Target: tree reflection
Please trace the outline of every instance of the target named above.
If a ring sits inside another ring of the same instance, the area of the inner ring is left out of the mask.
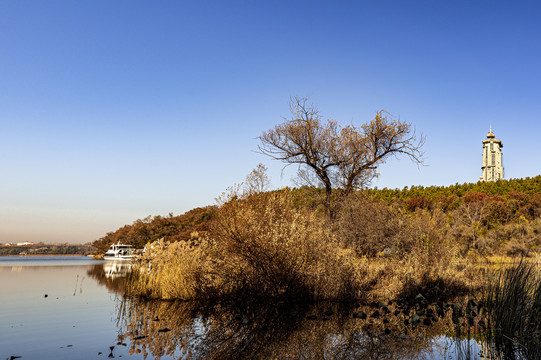
[[[365,306],[330,303],[306,304],[290,304],[282,302],[250,304],[227,303],[213,304],[201,304],[189,302],[147,300],[119,296],[117,308],[118,344],[129,346],[129,354],[141,354],[144,358],[231,359],[446,359],[466,360],[486,358],[495,359],[527,359],[531,357],[520,356],[514,343],[498,336],[478,309],[482,303],[468,302],[461,305],[445,303],[399,304],[390,302]],[[118,267],[113,268],[98,264],[86,273],[111,290],[122,295],[124,285],[123,270]],[[420,323],[412,324],[413,314],[421,315]]]
[[[355,318],[353,314],[360,311],[373,312],[373,308],[358,308],[334,304],[291,305],[280,303],[245,306],[224,305],[198,306],[192,302],[145,301],[138,299],[124,298],[118,308],[118,325],[122,340],[129,340],[130,354],[141,353],[145,358],[180,357],[191,359],[267,359],[271,358],[290,359],[432,359],[436,354],[443,357],[446,350],[440,339],[442,335],[452,331],[450,315],[429,326],[405,324],[406,315],[384,314],[380,317]]]

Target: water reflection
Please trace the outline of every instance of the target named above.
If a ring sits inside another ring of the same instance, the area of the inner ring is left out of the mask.
[[[374,314],[374,307],[346,307],[335,304],[306,305],[293,307],[285,304],[269,304],[242,308],[222,305],[200,307],[188,302],[143,301],[136,299],[123,299],[118,310],[118,323],[121,341],[129,341],[130,353],[141,353],[145,357],[184,357],[190,359],[237,359],[241,358],[260,359],[278,358],[307,359],[478,359],[481,351],[475,339],[452,339],[443,335],[455,334],[457,326],[452,323],[451,313],[429,326],[406,324],[407,314],[394,315],[391,311],[378,317],[367,316],[365,320],[354,316],[360,313]]]
[[[467,360],[474,359],[525,359],[530,357],[519,356],[515,345],[499,346],[489,330],[490,324],[482,316],[481,303],[465,302],[461,305],[440,302],[434,303],[380,303],[369,306],[334,304],[300,304],[272,303],[255,305],[223,304],[197,304],[192,302],[150,301],[119,296],[116,308],[116,322],[118,333],[115,344],[126,346],[128,354],[141,356],[145,359],[177,358],[194,359],[415,359]],[[88,270],[87,274],[109,289],[121,294],[124,286],[123,277],[130,268],[124,264],[105,263],[97,265]]]
[[[103,267],[104,267],[105,276],[110,279],[113,279],[125,277],[132,266],[132,264],[128,262],[119,262],[112,261],[104,263]]]
[[[87,269],[87,275],[96,280],[100,284],[106,287],[110,291],[122,294],[125,286],[125,277],[131,268],[131,264],[124,262],[107,262],[103,263],[97,264]]]

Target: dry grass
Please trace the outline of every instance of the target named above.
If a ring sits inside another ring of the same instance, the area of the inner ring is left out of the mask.
[[[233,299],[238,302],[277,299],[292,301],[366,301],[396,299],[402,297],[413,297],[420,293],[429,298],[449,297],[462,294],[469,289],[466,274],[472,269],[459,260],[457,248],[439,230],[445,221],[444,216],[435,216],[427,212],[418,214],[414,217],[394,213],[395,218],[391,224],[367,225],[364,230],[368,236],[359,243],[357,237],[347,238],[348,231],[359,229],[358,225],[347,227],[343,216],[337,223],[343,226],[342,231],[333,231],[326,217],[316,212],[295,207],[289,190],[243,197],[232,191],[223,200],[218,212],[211,237],[199,238],[195,232],[190,240],[173,243],[156,242],[149,246],[136,270],[129,276],[129,294],[153,298],[195,300]],[[361,208],[349,207],[349,221],[353,222],[365,214],[372,223],[389,220],[389,212],[379,208],[380,204],[371,204],[361,199]],[[377,232],[387,233],[388,239],[380,244],[381,235]],[[388,229],[392,224],[399,224],[399,231]],[[369,258],[363,254],[376,254]]]
[[[468,262],[464,262],[460,256],[460,248],[449,234],[449,227],[446,215],[440,210],[431,211],[419,209],[414,213],[403,212],[399,207],[390,206],[383,202],[375,201],[360,194],[355,194],[344,202],[335,224],[335,231],[349,248],[353,249],[358,256],[366,257],[368,268],[365,276],[369,278],[364,287],[368,292],[367,296],[376,299],[391,299],[403,297],[413,297],[420,293],[429,298],[450,297],[464,294],[474,287],[471,275],[472,267]]]
[[[541,307],[541,273],[538,262],[526,262],[521,260],[511,265],[501,268],[497,271],[489,274],[484,292],[484,297],[487,311],[492,320],[494,340],[504,354],[512,354],[517,350],[528,359],[539,359],[541,355]]]
[[[141,258],[136,268],[130,274],[128,278],[128,295],[136,295],[150,298],[190,300],[195,298],[204,290],[206,272],[205,268],[207,260],[206,249],[208,245],[206,240],[199,238],[194,232],[192,240],[169,243],[162,240],[147,245],[145,253]]]
[[[289,191],[263,194],[245,199],[239,199],[231,195],[221,206],[211,238],[200,239],[195,236],[190,242],[156,243],[148,247],[137,268],[129,277],[129,294],[153,298],[191,300],[232,298],[236,300],[280,298],[298,301],[320,300],[324,299],[343,300],[359,297],[360,289],[359,260],[350,249],[342,248],[330,230],[325,219],[311,212],[294,209]]]

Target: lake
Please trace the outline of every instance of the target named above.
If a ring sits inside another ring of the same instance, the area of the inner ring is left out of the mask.
[[[119,295],[88,275],[89,271],[97,268],[103,271],[104,263],[84,257],[0,257],[0,282],[1,286],[0,303],[0,359],[8,359],[12,356],[20,356],[24,359],[93,359],[106,357],[110,354],[109,346],[116,345],[117,328],[116,323],[116,307],[119,302]],[[121,347],[114,350],[115,355],[127,355],[126,350]]]
[[[428,325],[413,326],[405,321],[409,315],[393,314],[399,312],[396,303],[363,307],[358,305],[320,304],[294,306],[281,303],[260,307],[210,304],[203,306],[183,302],[124,299],[120,294],[128,265],[94,260],[84,257],[0,257],[0,360],[18,356],[22,359],[91,359],[127,358],[132,359],[174,359],[183,358],[206,359],[266,358],[349,359],[428,359],[440,360],[467,359],[484,359],[482,342],[474,339],[483,338],[470,331],[464,331],[452,323],[450,314],[432,317],[434,322]]]

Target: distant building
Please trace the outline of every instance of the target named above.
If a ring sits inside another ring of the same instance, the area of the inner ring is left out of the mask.
[[[17,246],[21,246],[32,245],[34,244],[32,242],[24,241],[26,242],[18,243],[17,242]]]
[[[504,175],[504,170],[502,160],[502,151],[503,145],[502,141],[496,139],[491,127],[490,126],[490,130],[486,137],[488,138],[483,141],[483,152],[482,175],[480,178],[481,181],[495,181],[503,179]]]

